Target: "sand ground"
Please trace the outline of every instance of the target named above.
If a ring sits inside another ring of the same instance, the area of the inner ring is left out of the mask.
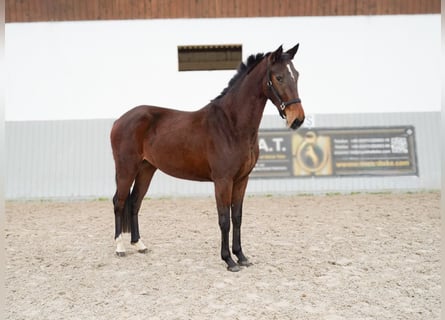
[[[111,201],[49,202],[6,202],[6,319],[289,319],[339,320],[344,319],[440,319],[440,193],[410,194],[365,194],[349,195],[249,197],[245,199],[242,233],[244,251],[254,265],[237,273],[228,272],[219,256],[220,236],[213,198],[163,199],[145,200],[140,213],[141,235],[150,252],[140,255],[129,245],[129,235],[125,236],[128,252],[125,258],[115,257],[113,236],[114,224]]]

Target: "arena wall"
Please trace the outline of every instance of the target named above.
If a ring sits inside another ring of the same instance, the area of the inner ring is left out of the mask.
[[[178,71],[178,47],[193,45],[218,45],[237,44],[242,46],[242,61],[252,54],[274,50],[283,43],[285,51],[300,42],[300,48],[293,62],[300,74],[298,89],[307,112],[318,114],[323,113],[412,112],[440,110],[440,15],[424,15],[321,17],[287,17],[265,18],[140,20],[12,23],[5,25],[6,95],[5,120],[11,121],[81,119],[115,119],[130,108],[139,104],[148,104],[171,107],[184,110],[194,110],[203,106],[220,93],[235,74],[236,70]],[[275,114],[275,108],[268,102],[264,114]]]
[[[11,18],[5,28],[6,46],[5,51],[7,82],[5,115],[6,121],[6,172],[5,195],[7,199],[50,199],[111,198],[114,192],[114,172],[109,139],[109,133],[113,120],[131,107],[143,103],[193,110],[197,109],[219,94],[234,74],[235,70],[178,72],[178,46],[212,44],[242,44],[243,61],[250,54],[274,49],[282,43],[285,48],[302,43],[294,63],[301,74],[299,89],[311,128],[351,128],[409,126],[414,128],[416,163],[415,174],[393,175],[316,176],[252,179],[248,188],[248,194],[408,191],[440,189],[439,147],[440,72],[438,66],[441,45],[435,40],[440,34],[439,16],[435,14],[386,16],[286,17],[251,18],[122,20],[86,21],[17,23],[33,19]],[[149,197],[213,195],[212,183],[196,183],[174,179],[158,173],[153,182]],[[262,129],[285,129],[272,104],[267,103]],[[40,21],[52,20],[48,16]],[[29,12],[38,12],[29,7]]]
[[[114,167],[109,140],[109,133],[114,120],[19,121],[6,122],[6,169],[5,198],[10,200],[21,199],[52,199],[111,198],[115,190]],[[307,194],[328,193],[421,191],[435,189],[440,189],[440,112],[411,112],[409,113],[325,114],[309,115],[307,123],[314,129],[320,128],[377,127],[412,126],[415,132],[415,149],[417,164],[417,174],[396,176],[339,176],[319,177],[315,176],[284,178],[250,179],[247,194]],[[212,183],[194,182],[176,179],[157,172],[147,197],[206,196],[214,195]],[[286,130],[282,121],[278,115],[264,115],[260,130],[277,129]]]

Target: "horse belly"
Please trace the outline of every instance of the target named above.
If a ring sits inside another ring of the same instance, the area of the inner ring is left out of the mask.
[[[191,152],[183,149],[178,146],[170,146],[163,144],[165,145],[154,145],[144,151],[144,159],[163,172],[171,176],[183,179],[199,181],[210,181],[210,171],[208,161],[205,156],[205,152],[198,150]]]
[[[196,168],[192,168],[184,166],[175,166],[171,164],[163,164],[158,166],[158,169],[167,174],[174,177],[182,179],[198,181],[211,181],[210,176],[205,170],[200,170]]]

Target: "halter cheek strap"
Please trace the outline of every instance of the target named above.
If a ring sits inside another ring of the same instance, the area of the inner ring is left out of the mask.
[[[280,116],[285,120],[286,116],[284,111],[287,106],[296,103],[301,103],[301,99],[297,98],[284,102],[281,98],[278,92],[274,86],[271,78],[270,65],[268,65],[267,72],[267,86],[273,94],[278,102],[279,104],[279,112]]]

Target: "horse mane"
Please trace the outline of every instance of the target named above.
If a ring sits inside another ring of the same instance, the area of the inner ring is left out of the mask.
[[[264,57],[269,55],[269,53],[266,54],[262,53],[256,53],[258,54],[253,54],[248,57],[246,62],[241,62],[237,70],[237,72],[232,78],[229,82],[228,85],[214,100],[218,99],[224,96],[235,83],[241,78],[245,75],[249,73]]]

